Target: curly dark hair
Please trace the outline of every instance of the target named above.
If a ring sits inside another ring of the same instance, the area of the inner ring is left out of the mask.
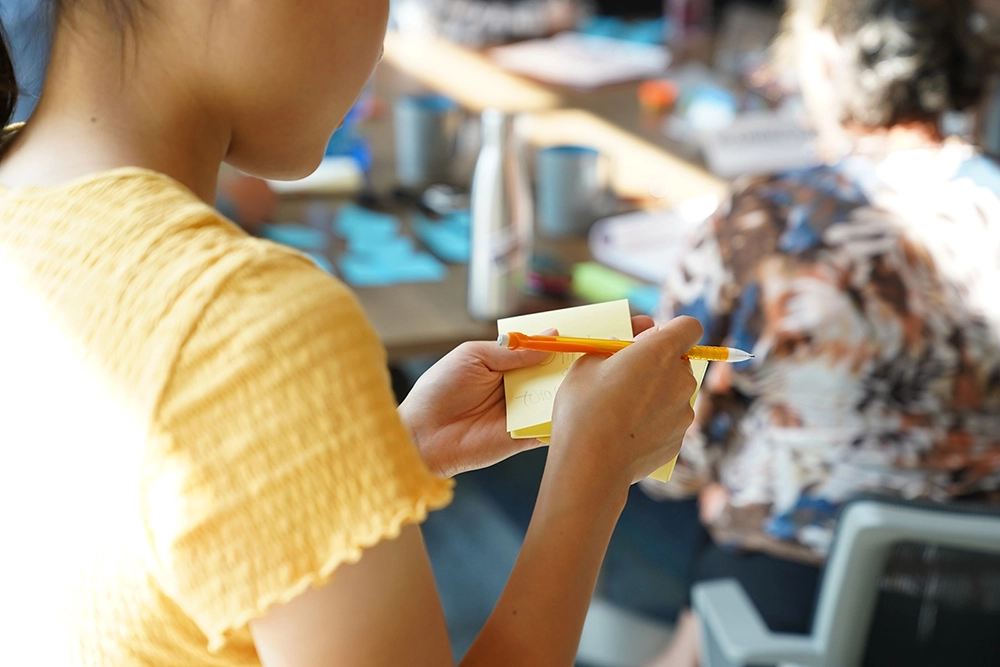
[[[826,0],[820,21],[831,28],[844,49],[852,68],[848,90],[838,91],[843,104],[843,119],[871,127],[887,127],[901,122],[936,119],[942,112],[964,109],[977,102],[983,93],[985,66],[982,44],[976,29],[979,16],[972,7],[972,0]]]

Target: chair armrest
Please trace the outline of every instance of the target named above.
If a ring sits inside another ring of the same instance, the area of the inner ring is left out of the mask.
[[[693,606],[700,618],[707,645],[714,646],[731,665],[751,665],[789,663],[806,666],[822,665],[822,652],[809,635],[800,635],[772,633],[767,626],[739,583],[734,578],[697,584],[692,591]]]

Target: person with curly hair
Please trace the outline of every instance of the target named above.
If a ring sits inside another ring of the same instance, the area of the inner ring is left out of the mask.
[[[730,345],[756,353],[753,364],[713,366],[708,377],[671,486],[644,481],[644,489],[657,496],[700,495],[702,519],[715,543],[702,557],[697,579],[739,578],[773,631],[808,632],[821,567],[829,549],[839,507],[862,492],[948,501],[987,496],[1000,490],[1000,185],[1000,169],[970,145],[939,133],[941,115],[979,103],[990,64],[980,35],[985,21],[966,0],[799,0],[789,8],[784,46],[796,63],[805,103],[818,129],[828,164],[813,169],[743,178],[729,202],[697,231],[688,250],[665,282],[661,316],[688,314],[702,320],[708,343]],[[697,624],[689,614],[681,619],[676,640],[657,665],[694,664]]]

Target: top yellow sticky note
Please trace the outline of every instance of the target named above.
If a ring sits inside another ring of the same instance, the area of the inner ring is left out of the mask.
[[[631,318],[627,299],[611,302],[582,306],[503,319],[498,321],[499,333],[519,332],[527,334],[537,334],[554,327],[562,336],[632,340]],[[504,379],[507,408],[507,430],[512,431],[550,422],[556,392],[572,364],[581,354],[557,353],[537,366],[505,372]]]
[[[702,384],[709,362],[702,360],[690,360],[690,365],[694,376],[697,382],[696,389],[691,399],[690,403],[693,409]],[[669,482],[677,462],[677,456],[674,459],[648,476],[662,482]]]

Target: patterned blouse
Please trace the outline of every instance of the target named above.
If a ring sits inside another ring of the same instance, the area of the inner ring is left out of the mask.
[[[836,511],[849,498],[863,492],[946,499],[1000,490],[1000,169],[961,143],[896,153],[879,162],[855,156],[837,165],[742,181],[729,204],[696,232],[691,247],[667,279],[661,317],[689,314],[703,322],[707,341],[755,352],[757,360],[737,365],[715,364],[710,369],[698,406],[698,426],[689,430],[672,490],[693,494],[710,482],[721,482],[729,492],[728,506],[710,528],[717,541],[807,562],[821,562],[829,549]]]

